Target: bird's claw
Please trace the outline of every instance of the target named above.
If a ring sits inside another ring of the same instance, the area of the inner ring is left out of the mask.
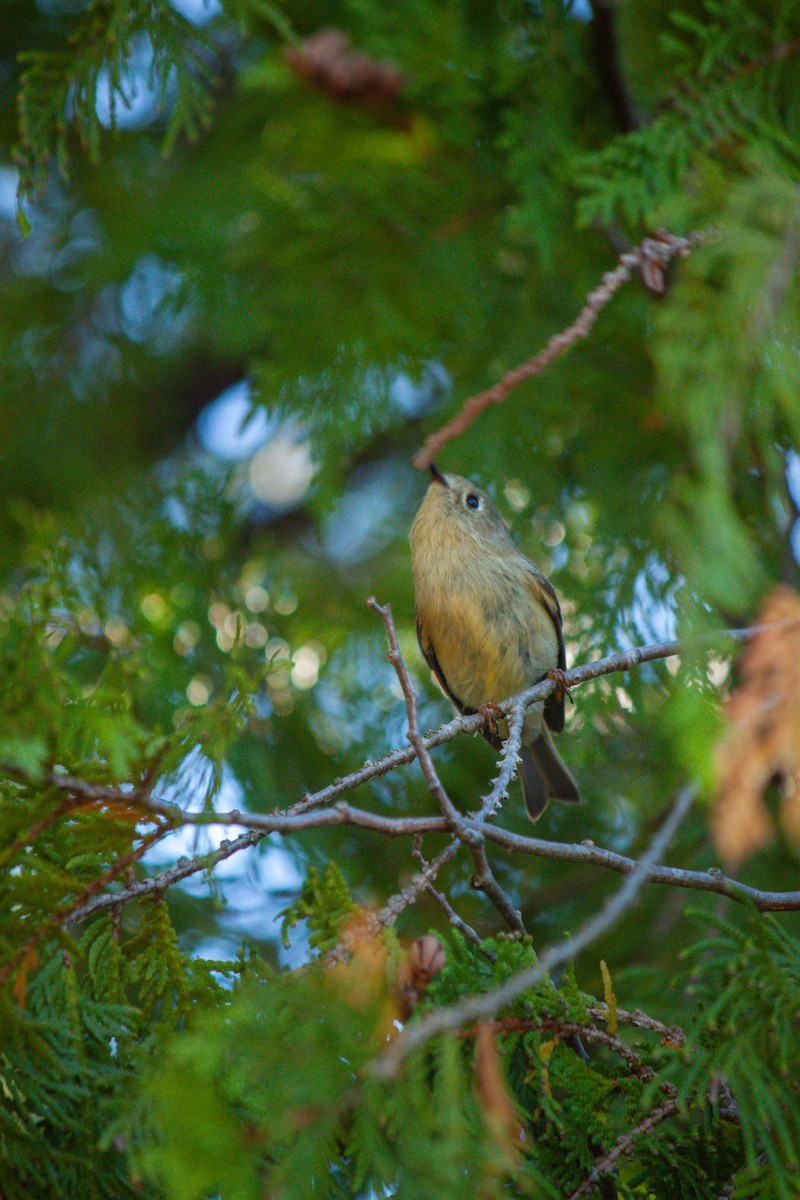
[[[570,686],[567,681],[565,672],[561,668],[555,667],[547,669],[546,678],[553,680],[556,684],[556,697],[559,701],[565,694],[572,702],[573,700]]]
[[[505,715],[499,705],[491,702],[480,705],[479,711],[485,722],[488,732],[494,737],[498,737],[497,721],[501,719],[505,719]]]

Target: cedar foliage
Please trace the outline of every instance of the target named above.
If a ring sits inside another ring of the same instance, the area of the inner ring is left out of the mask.
[[[570,322],[623,243],[658,227],[716,232],[673,271],[663,300],[630,283],[604,312],[590,338],[444,450],[442,465],[493,487],[501,508],[561,594],[573,662],[677,631],[699,638],[674,675],[660,662],[577,691],[563,747],[586,798],[579,810],[549,811],[537,835],[641,853],[677,786],[696,778],[710,800],[722,698],[736,682],[732,645],[702,643],[705,630],[750,623],[778,580],[797,589],[800,503],[797,313],[800,14],[790,0],[623,3],[610,26],[580,5],[356,0],[228,1],[193,22],[163,0],[11,0],[0,38],[0,169],[20,187],[16,231],[10,205],[0,215],[0,355],[4,413],[0,461],[0,1022],[0,1190],[5,1200],[142,1196],[159,1200],[398,1196],[407,1198],[598,1195],[625,1198],[795,1197],[800,1189],[797,1022],[800,933],[794,913],[768,916],[717,898],[645,887],[635,909],[560,978],[528,991],[485,1029],[435,1037],[389,1082],[370,1068],[405,1011],[399,981],[411,941],[430,929],[445,947],[445,966],[418,994],[412,1017],[498,985],[598,908],[614,882],[579,865],[489,855],[531,936],[511,936],[471,884],[471,861],[461,853],[435,881],[482,943],[464,938],[426,893],[379,933],[363,931],[418,867],[404,841],[345,826],[219,845],[204,827],[173,842],[175,811],[142,812],[136,789],[210,815],[234,785],[242,809],[278,810],[405,740],[405,716],[366,595],[391,601],[427,729],[448,715],[415,655],[406,534],[421,488],[407,461],[427,430]],[[316,470],[309,494],[286,510],[254,503],[246,463],[225,463],[199,444],[194,420],[224,388],[245,379],[271,434],[310,444]],[[472,810],[493,772],[487,747],[463,738],[436,755],[449,794]],[[757,888],[792,889],[797,855],[790,822],[741,866],[738,876]],[[372,780],[358,802],[391,815],[429,813],[431,801],[416,768]],[[675,864],[704,871],[716,865],[707,806],[699,803],[670,851]],[[187,856],[207,868],[184,885],[175,875],[121,905],[113,895]],[[615,128],[608,67],[635,100],[625,132]],[[514,787],[499,819],[527,833]],[[236,895],[248,877],[260,919],[243,918]],[[303,877],[286,898],[268,864]],[[595,1183],[590,1173],[612,1151],[615,1165]],[[296,958],[281,957],[275,916]],[[581,1027],[590,1062],[569,1047]],[[349,40],[310,41],[328,26]],[[297,670],[312,655],[319,681]]]

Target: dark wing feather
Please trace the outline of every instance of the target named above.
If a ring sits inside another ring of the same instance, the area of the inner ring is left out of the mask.
[[[473,711],[465,708],[451,690],[444,674],[437,659],[432,644],[426,636],[419,618],[417,616],[416,625],[417,636],[420,649],[427,664],[443,689],[460,713],[467,714]]]
[[[529,561],[528,566],[531,574],[538,587],[538,595],[552,620],[557,636],[557,666],[562,670],[566,669],[565,649],[563,638],[561,614],[560,606],[554,589],[542,571],[534,564]],[[544,705],[544,714],[547,725],[558,734],[563,730],[565,721],[565,707],[563,694],[559,698],[554,690],[547,698]]]

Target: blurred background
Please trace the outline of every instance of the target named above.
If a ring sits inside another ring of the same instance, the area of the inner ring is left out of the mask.
[[[0,42],[0,637],[19,613],[41,630],[84,705],[113,718],[112,692],[135,725],[139,748],[167,740],[176,759],[160,793],[187,806],[282,808],[405,740],[406,714],[368,595],[391,603],[427,730],[450,715],[416,648],[407,532],[428,481],[410,463],[425,435],[572,320],[619,252],[661,224],[678,233],[714,226],[725,232],[673,268],[664,298],[635,280],[620,291],[587,340],[446,447],[438,464],[490,490],[523,549],[549,575],[561,597],[570,665],[650,640],[753,622],[762,596],[779,581],[798,585],[800,487],[797,313],[798,18],[791,5],[754,4],[746,38],[736,18],[687,1],[675,23],[671,3],[430,2],[199,0],[100,6],[77,0],[5,0]],[[710,782],[720,703],[734,677],[727,646],[599,680],[576,691],[560,747],[585,796],[581,808],[550,807],[536,834],[637,854],[687,778]],[[408,844],[342,828],[268,840],[170,891],[183,945],[206,958],[231,957],[245,936],[274,961],[300,962],[307,952],[301,927],[283,950],[276,915],[295,898],[308,867],[336,859],[360,902],[381,905],[415,870]],[[621,1002],[655,1009],[685,938],[685,894],[650,888],[638,913],[604,948]],[[577,926],[617,883],[594,869],[498,857],[497,876],[520,905],[538,946]],[[493,752],[479,739],[459,739],[436,753],[449,793],[463,810],[476,806],[494,774]],[[431,803],[416,765],[366,785],[353,799],[384,813],[429,812]],[[459,860],[440,881],[461,914],[484,933],[498,928],[498,914],[469,888],[470,863]],[[741,871],[748,883],[791,888],[797,852],[780,835]],[[717,862],[701,804],[673,847],[672,862],[704,869]],[[148,854],[151,872],[233,835],[218,828],[172,835]],[[400,930],[414,936],[444,919],[427,899],[403,915]],[[516,783],[500,819],[528,833]],[[657,126],[663,143],[656,154],[637,143],[640,128]],[[8,697],[3,718],[16,729],[19,698]],[[580,983],[600,989],[593,956]],[[734,84],[748,101],[724,106]]]

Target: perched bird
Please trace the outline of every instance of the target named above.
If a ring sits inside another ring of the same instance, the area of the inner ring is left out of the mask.
[[[422,653],[442,687],[461,713],[483,712],[487,719],[486,738],[498,749],[501,743],[491,711],[498,703],[551,675],[557,679],[566,666],[560,608],[553,588],[541,570],[520,552],[490,496],[463,477],[442,473],[432,464],[433,480],[416,515],[410,535],[416,603],[417,633]],[[575,802],[580,799],[577,785],[555,749],[550,731],[560,732],[564,725],[564,686],[527,711],[523,729],[519,771],[526,807],[532,820],[539,819],[551,798]]]

